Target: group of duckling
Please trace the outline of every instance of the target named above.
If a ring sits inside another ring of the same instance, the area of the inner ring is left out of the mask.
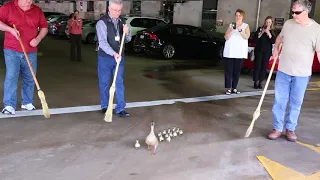
[[[154,132],[154,129],[155,123],[152,121],[149,135],[146,137],[145,141],[147,145],[147,150],[151,150],[151,146],[152,147],[154,148],[152,154],[154,155],[156,154],[156,150],[160,140],[160,142],[161,142],[165,140],[168,142],[170,142],[172,138],[183,134],[183,131],[180,129],[176,127],[173,127],[172,131],[170,128],[168,130],[164,129],[164,130],[159,132],[158,135],[158,139]],[[136,140],[135,147],[137,150],[140,146],[139,140]]]
[[[166,142],[170,142],[172,138],[176,137],[183,134],[183,132],[180,128],[174,127],[173,127],[171,131],[170,127],[168,130],[165,129],[159,132],[158,135],[159,141],[161,142],[165,140]]]

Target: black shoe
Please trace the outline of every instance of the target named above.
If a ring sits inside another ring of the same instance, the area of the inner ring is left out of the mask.
[[[258,87],[260,89],[262,89],[262,84],[263,83],[259,82]]]
[[[236,89],[232,89],[232,93],[235,94],[239,94],[240,92]]]
[[[254,89],[258,89],[258,82],[256,81],[254,81]]]
[[[105,114],[107,110],[107,108],[104,108],[100,111],[104,114]]]
[[[129,113],[124,110],[122,111],[121,111],[115,114],[118,116],[121,117],[128,117],[131,115]]]

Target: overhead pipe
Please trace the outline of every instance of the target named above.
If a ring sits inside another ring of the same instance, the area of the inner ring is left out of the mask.
[[[258,6],[257,15],[256,24],[256,28],[254,29],[257,29],[259,25],[260,9],[261,7],[261,1],[263,0],[258,0]]]

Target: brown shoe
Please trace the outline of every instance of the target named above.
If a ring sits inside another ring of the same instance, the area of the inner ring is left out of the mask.
[[[286,130],[287,140],[293,142],[295,142],[297,140],[297,136],[296,136],[294,131]]]
[[[268,139],[274,140],[280,137],[281,136],[281,132],[276,130],[272,130],[274,131],[268,135]]]

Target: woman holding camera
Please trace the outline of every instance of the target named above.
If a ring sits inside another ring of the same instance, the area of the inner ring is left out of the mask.
[[[269,60],[272,54],[272,47],[275,42],[276,37],[275,34],[275,30],[273,26],[273,21],[271,16],[268,16],[265,20],[263,26],[258,28],[255,34],[254,39],[254,40],[256,44],[254,52],[255,56],[254,65],[254,71],[253,75],[254,87],[256,89],[262,89],[262,82],[264,81],[267,67],[269,62]]]
[[[79,16],[79,11],[75,10],[73,14],[73,17],[69,19],[68,24],[69,31],[70,37],[70,55],[71,61],[81,61],[81,52],[82,34],[82,25],[83,21],[82,20]]]
[[[243,22],[243,20],[245,17],[245,12],[239,8],[235,13],[236,22],[232,23],[228,28],[226,32],[224,37],[226,41],[225,43],[223,55],[225,59],[225,82],[226,94],[230,95],[232,93],[236,94],[240,93],[237,89],[242,63],[248,56],[248,40],[250,36],[250,29],[248,24]]]

